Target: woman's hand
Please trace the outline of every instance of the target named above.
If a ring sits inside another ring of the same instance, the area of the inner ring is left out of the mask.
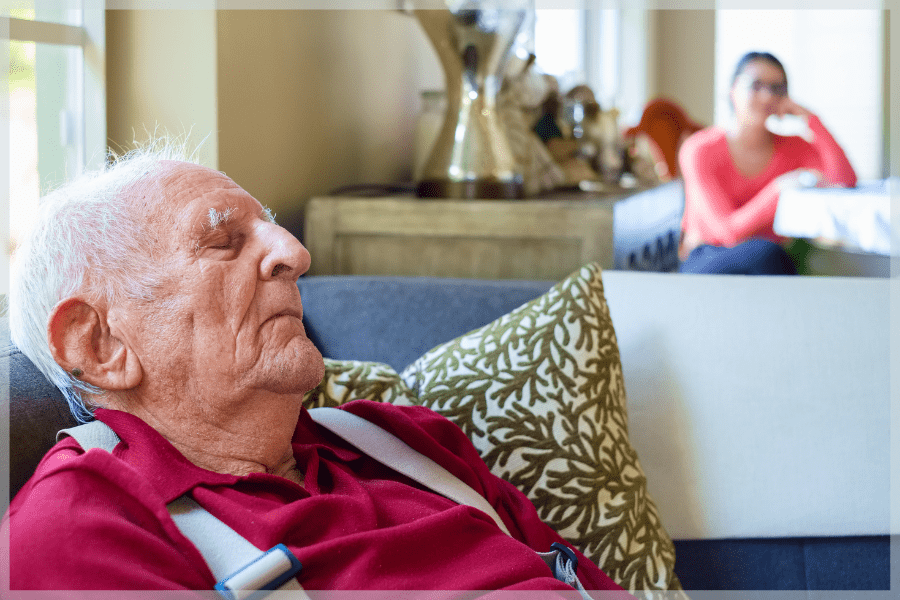
[[[806,118],[811,116],[812,112],[793,101],[789,96],[785,96],[781,101],[777,107],[776,114],[780,117],[787,115],[794,115]]]

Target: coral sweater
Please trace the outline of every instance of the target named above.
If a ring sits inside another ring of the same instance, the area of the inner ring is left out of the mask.
[[[166,504],[185,493],[262,550],[284,542],[304,565],[297,580],[308,590],[544,590],[540,597],[571,597],[575,590],[556,580],[535,550],[545,551],[562,538],[539,519],[535,508],[518,489],[491,474],[464,433],[451,422],[424,407],[402,407],[359,400],[341,407],[389,430],[480,492],[496,509],[514,537],[506,536],[485,513],[439,496],[375,461],[315,424],[304,409],[292,440],[295,459],[305,475],[304,486],[265,472],[241,476],[213,473],[189,463],[166,439],[138,418],[120,411],[98,409],[95,414],[119,435],[121,442],[111,454],[101,450],[84,451],[70,438],[63,439],[44,457],[35,474],[13,500],[8,515],[11,589],[118,590],[210,590],[216,582],[196,548],[181,534],[168,514]],[[610,598],[633,598],[579,552],[578,573],[587,589],[612,590]]]
[[[777,177],[796,169],[816,169],[824,174],[825,184],[853,187],[856,183],[856,175],[844,152],[816,116],[811,116],[808,122],[814,138],[811,143],[798,136],[775,135],[773,156],[764,170],[751,178],[738,171],[728,148],[725,128],[709,127],[694,134],[685,141],[679,151],[679,162],[685,189],[685,208],[682,225],[689,251],[692,245],[689,240],[720,246],[733,246],[750,238],[763,238],[778,242],[784,240],[772,230],[779,194]]]

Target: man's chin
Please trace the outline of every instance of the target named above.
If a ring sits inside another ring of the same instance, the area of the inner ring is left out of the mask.
[[[323,357],[316,347],[307,340],[303,347],[292,352],[289,357],[282,356],[280,360],[276,362],[263,383],[264,388],[275,393],[288,394],[304,394],[314,388],[322,381],[325,371]]]

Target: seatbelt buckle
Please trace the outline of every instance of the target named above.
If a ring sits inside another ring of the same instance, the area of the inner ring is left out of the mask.
[[[551,551],[546,553],[538,553],[547,563],[556,579],[574,588],[580,593],[582,600],[594,600],[584,588],[577,575],[578,557],[571,548],[562,543],[554,542],[551,546]]]
[[[574,551],[564,544],[557,542],[551,543],[551,549],[563,554],[568,561],[571,566],[571,572],[576,574],[578,565],[578,558]],[[554,572],[554,576],[563,581],[561,577],[562,574],[556,573],[555,564],[553,568]]]
[[[301,571],[302,565],[292,552],[283,544],[278,544],[236,572],[216,583],[214,589],[227,600],[256,600],[279,588]]]

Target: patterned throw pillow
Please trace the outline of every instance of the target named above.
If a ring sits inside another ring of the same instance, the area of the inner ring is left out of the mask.
[[[329,359],[325,358],[325,375],[319,385],[304,396],[303,404],[306,408],[325,407],[334,407],[356,399],[366,399],[375,401],[408,405],[416,403],[412,393],[394,369],[386,364],[373,362]]]
[[[674,571],[675,547],[661,524],[656,506],[647,493],[645,476],[628,436],[625,389],[616,338],[604,296],[600,266],[593,263],[579,270],[544,294],[487,325],[433,349],[408,366],[400,375],[412,390],[414,401],[429,407],[458,424],[472,440],[493,472],[523,490],[536,506],[542,519],[599,565],[613,579],[628,590],[682,590]]]

